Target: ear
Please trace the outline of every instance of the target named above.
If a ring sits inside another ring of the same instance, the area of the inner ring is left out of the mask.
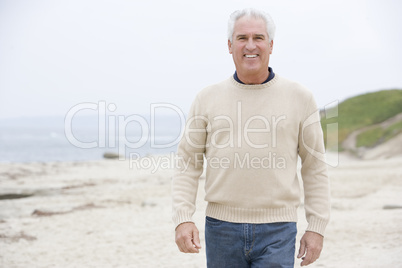
[[[273,41],[272,39],[269,45],[269,49],[271,55],[272,54],[273,48]]]
[[[229,54],[232,54],[232,45],[230,41],[231,40],[228,40],[228,44]]]

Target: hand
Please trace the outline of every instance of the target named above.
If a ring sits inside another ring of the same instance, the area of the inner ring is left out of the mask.
[[[323,236],[317,233],[309,231],[307,231],[303,236],[300,241],[300,246],[299,253],[297,257],[298,258],[304,257],[302,259],[301,266],[305,266],[310,264],[314,262],[319,258],[321,251],[323,247]]]
[[[186,222],[181,224],[176,228],[176,236],[175,241],[180,251],[184,253],[198,253],[201,248],[199,236],[199,232],[197,228],[194,223],[190,222]]]

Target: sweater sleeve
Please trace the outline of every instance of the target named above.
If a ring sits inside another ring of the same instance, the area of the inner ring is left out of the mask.
[[[173,214],[172,218],[176,228],[180,224],[186,222],[192,222],[192,216],[196,209],[195,205],[198,187],[199,178],[202,174],[203,170],[203,156],[206,148],[207,126],[207,118],[201,113],[201,104],[197,96],[193,103],[187,118],[184,134],[179,144],[177,152],[177,160],[178,158],[176,169],[172,179],[172,198]]]
[[[301,158],[302,164],[301,172],[304,190],[304,201],[306,217],[308,224],[307,231],[312,231],[324,235],[325,228],[329,221],[330,213],[330,200],[329,181],[327,169],[327,165],[325,159],[325,151],[323,138],[323,134],[320,122],[319,110],[312,96],[311,96],[305,111],[304,117],[300,124],[299,135],[299,154]]]

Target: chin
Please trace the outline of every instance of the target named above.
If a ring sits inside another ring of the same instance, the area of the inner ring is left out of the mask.
[[[256,67],[252,66],[254,67],[248,67],[243,69],[245,73],[246,72],[252,74],[256,73],[261,72],[261,68],[258,66],[259,67],[255,66]]]

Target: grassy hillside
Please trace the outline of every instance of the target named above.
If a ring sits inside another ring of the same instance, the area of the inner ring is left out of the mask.
[[[376,145],[387,141],[398,134],[402,132],[402,121],[399,121],[384,129],[380,127],[376,127],[372,129],[370,129],[358,135],[356,141],[356,147],[373,147]]]
[[[394,90],[385,90],[361,95],[350,98],[342,102],[338,106],[338,117],[327,119],[323,115],[321,122],[325,136],[328,135],[326,126],[327,124],[338,123],[338,135],[339,147],[347,136],[354,131],[364,127],[380,123],[402,112],[402,90]],[[394,136],[402,130],[402,124],[399,123],[392,126],[388,129],[385,130],[378,128],[362,133],[357,140],[357,146],[371,146]]]

